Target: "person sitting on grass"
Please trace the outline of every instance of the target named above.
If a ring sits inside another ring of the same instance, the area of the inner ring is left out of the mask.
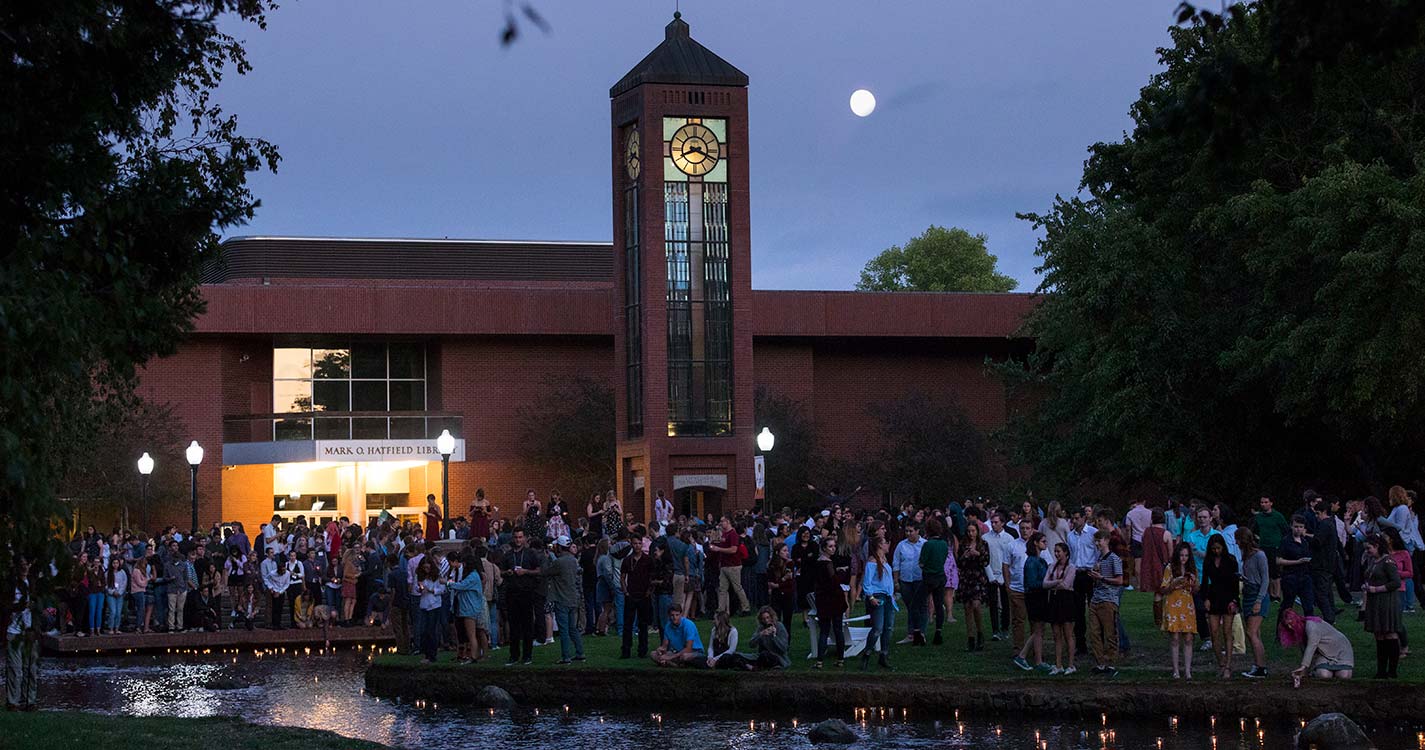
[[[1353,676],[1354,660],[1353,647],[1348,637],[1321,618],[1304,616],[1291,609],[1283,609],[1277,636],[1282,645],[1289,647],[1302,646],[1303,655],[1299,666],[1292,671],[1293,685],[1299,689],[1303,679],[1308,673],[1319,679],[1349,679]]]
[[[696,624],[690,619],[684,617],[681,606],[675,604],[668,609],[668,624],[666,633],[661,645],[649,655],[655,664],[662,667],[673,666],[701,665],[706,660],[706,653],[697,631]]]

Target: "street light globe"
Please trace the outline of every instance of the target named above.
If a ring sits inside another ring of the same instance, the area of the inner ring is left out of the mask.
[[[204,450],[195,439],[193,440],[187,448],[185,454],[187,461],[191,466],[196,467],[202,462],[204,454]]]
[[[767,427],[764,427],[756,437],[756,440],[759,450],[766,452],[771,451],[774,445],[775,437]]]
[[[437,437],[436,444],[438,452],[443,456],[449,457],[455,450],[456,440],[451,434],[447,428]]]
[[[155,465],[155,461],[148,452],[144,452],[137,462],[137,468],[141,475],[147,476],[152,473]]]

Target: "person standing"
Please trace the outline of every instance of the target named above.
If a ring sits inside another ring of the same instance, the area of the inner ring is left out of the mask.
[[[1253,515],[1252,524],[1260,549],[1266,554],[1270,579],[1269,595],[1278,598],[1282,596],[1279,568],[1279,550],[1283,541],[1290,532],[1290,527],[1284,515],[1273,509],[1273,498],[1263,495],[1259,500],[1259,510]]]
[[[1005,565],[1010,552],[1010,547],[1015,538],[1006,528],[1007,515],[1002,512],[994,511],[989,516],[990,530],[985,536],[989,552],[989,562],[987,571],[988,585],[988,600],[992,630],[992,640],[999,641],[1007,639],[1010,629],[1009,595],[1005,573]]]
[[[1028,619],[1026,600],[1025,565],[1029,557],[1037,555],[1038,549],[1029,549],[1024,539],[1016,539],[1009,541],[1005,548],[1005,554],[1002,573],[1009,600],[1009,616],[1012,633],[1012,642],[1016,655],[1023,651],[1026,641],[1026,627]],[[1037,532],[1031,532],[1031,536]]]
[[[506,666],[533,664],[533,650],[536,612],[541,598],[539,589],[540,573],[546,556],[535,550],[531,549],[524,529],[517,528],[513,533],[511,551],[504,557],[503,576],[506,587],[507,622],[509,626],[509,642],[510,654]]]
[[[621,659],[631,658],[634,629],[638,630],[638,658],[645,658],[648,653],[648,629],[653,620],[652,591],[653,567],[652,558],[643,551],[642,539],[634,538],[629,548],[631,552],[621,565],[621,587],[624,592],[622,630]]]
[[[838,575],[832,558],[836,554],[837,544],[835,537],[828,535],[821,542],[819,556],[814,564],[813,587],[818,629],[816,660],[812,668],[821,669],[827,652],[828,636],[833,637],[836,647],[836,664],[838,668],[844,666],[844,657],[846,646],[843,618],[847,607],[841,579]]]
[[[1193,635],[1198,632],[1196,605],[1199,579],[1193,544],[1179,541],[1169,564],[1162,573],[1162,589],[1166,592],[1165,597],[1163,629],[1170,636],[1170,653],[1174,679],[1180,679],[1185,673],[1186,679],[1192,679]],[[1204,529],[1203,524],[1199,521],[1195,534]],[[1180,653],[1184,669],[1179,669]]]
[[[673,518],[674,512],[673,504],[665,497],[663,489],[656,490],[656,498],[654,502],[654,520],[661,525],[665,525],[671,522]],[[660,615],[660,620],[666,615]]]
[[[1290,535],[1278,544],[1277,563],[1279,574],[1281,598],[1280,607],[1282,611],[1291,608],[1299,599],[1304,615],[1314,616],[1314,597],[1311,578],[1310,565],[1312,561],[1311,548],[1306,538],[1306,523],[1300,516],[1294,516],[1290,523]]]
[[[1202,596],[1209,626],[1208,638],[1212,641],[1216,654],[1220,679],[1231,679],[1234,630],[1233,621],[1238,612],[1238,604],[1240,589],[1237,560],[1229,553],[1224,535],[1216,534],[1209,540],[1201,582]]]
[[[1314,509],[1317,520],[1317,532],[1309,538],[1310,558],[1309,570],[1315,605],[1326,623],[1334,623],[1337,613],[1333,595],[1334,575],[1340,567],[1343,554],[1333,518],[1326,502],[1319,502]]]
[[[283,605],[287,588],[290,580],[284,566],[279,565],[276,559],[276,551],[274,546],[267,546],[264,550],[264,559],[260,568],[263,589],[267,594],[270,611],[270,627],[274,630],[283,630],[282,619]]]
[[[1133,580],[1137,578],[1136,588],[1142,589],[1146,582],[1138,576],[1139,561],[1143,558],[1143,536],[1145,532],[1152,524],[1152,513],[1141,499],[1135,499],[1125,517],[1124,521],[1125,530],[1129,536],[1129,559],[1124,561],[1129,572],[1130,591],[1133,587]]]
[[[1095,674],[1111,677],[1118,673],[1115,663],[1118,656],[1118,604],[1123,581],[1123,570],[1121,558],[1110,550],[1111,533],[1107,530],[1097,530],[1093,536],[1099,558],[1089,572],[1093,585],[1090,601],[1089,640],[1095,663]]]
[[[1091,573],[1097,566],[1099,555],[1095,541],[1097,529],[1086,524],[1087,515],[1082,508],[1074,511],[1071,517],[1071,528],[1066,540],[1070,550],[1070,562],[1076,572],[1073,589],[1075,594],[1075,656],[1088,654],[1086,615],[1089,602],[1094,590],[1094,581]],[[1154,573],[1155,580],[1159,573]]]
[[[1237,532],[1237,544],[1243,555],[1242,576],[1242,612],[1244,620],[1244,634],[1253,652],[1253,669],[1241,675],[1254,680],[1267,677],[1265,649],[1260,636],[1261,623],[1269,613],[1270,605],[1269,591],[1270,576],[1266,553],[1258,547],[1256,536],[1249,528],[1239,528]]]
[[[420,632],[419,641],[424,663],[436,663],[441,638],[440,627],[441,619],[436,612],[444,605],[444,595],[446,591],[446,582],[433,558],[425,557],[417,568],[415,592],[418,596]]]
[[[560,638],[561,658],[557,663],[562,665],[585,661],[582,635],[578,626],[579,594],[582,583],[582,577],[578,560],[570,550],[572,542],[567,535],[560,535],[554,541],[555,559],[541,571],[548,588],[548,600],[552,607]]]
[[[721,536],[718,544],[709,543],[708,548],[720,555],[720,562],[718,586],[718,611],[728,612],[730,616],[750,609],[750,603],[741,583],[742,565],[745,558],[744,549],[737,532],[733,527],[731,517],[723,516],[719,525]],[[730,610],[730,593],[736,593],[738,610]]]
[[[917,525],[913,522],[907,522],[903,529],[905,536],[896,546],[892,561],[892,569],[907,606],[907,634],[899,643],[921,645],[925,643],[924,631],[927,621],[927,594],[922,576],[920,561],[925,541],[921,538]]]
[[[964,540],[957,553],[957,567],[960,572],[958,593],[965,611],[967,642],[967,651],[983,651],[983,605],[988,593],[988,580],[987,576],[989,553],[987,544],[982,537],[981,525],[972,519],[967,522]]]
[[[1139,561],[1139,589],[1153,594],[1153,616],[1155,626],[1161,628],[1163,620],[1163,601],[1166,592],[1162,591],[1160,571],[1168,565],[1172,547],[1172,538],[1165,527],[1166,519],[1165,514],[1161,508],[1155,507],[1151,509],[1150,523],[1143,533]]]
[[[1392,679],[1397,677],[1400,652],[1398,633],[1403,627],[1403,617],[1400,604],[1401,577],[1384,537],[1374,533],[1364,541],[1366,563],[1365,576],[1364,628],[1375,638],[1377,651],[1377,668],[1376,679]]]
[[[886,670],[892,669],[888,659],[890,640],[892,636],[897,608],[894,595],[894,583],[895,577],[892,566],[887,558],[888,542],[883,538],[871,538],[868,558],[861,578],[866,610],[870,617],[871,628],[861,658],[861,668],[864,672],[868,667],[871,653],[879,646],[878,664]]]
[[[1032,532],[1025,546],[1025,555],[1019,579],[1025,616],[1030,626],[1030,635],[1021,645],[1014,660],[1015,664],[1026,671],[1036,668],[1047,668],[1043,660],[1043,632],[1045,624],[1050,621],[1049,594],[1045,584],[1049,567],[1042,556],[1046,542],[1045,534],[1038,532]],[[1032,649],[1034,660],[1032,665],[1026,660]]]
[[[1046,574],[1043,587],[1049,592],[1049,621],[1052,626],[1055,646],[1055,665],[1050,671],[1050,676],[1074,674],[1077,670],[1074,661],[1074,646],[1072,632],[1076,600],[1073,589],[1076,572],[1070,562],[1070,551],[1067,542],[1060,542],[1055,545],[1054,552],[1055,561]]]
[[[917,595],[923,599],[928,596],[930,605],[934,607],[935,617],[935,630],[932,642],[935,646],[944,643],[942,633],[945,617],[944,592],[947,581],[945,571],[945,562],[950,552],[943,525],[940,519],[932,517],[925,522],[927,537],[923,542],[919,558],[921,578],[924,583],[924,590]],[[923,634],[917,644],[924,645]],[[921,627],[923,633],[924,623]]]
[[[431,493],[427,495],[427,507],[424,513],[425,526],[424,531],[424,537],[427,542],[433,542],[441,538],[442,511],[436,502],[435,494]],[[333,557],[337,553],[332,553]]]
[[[16,557],[15,586],[6,633],[6,653],[5,676],[7,710],[35,711],[38,706],[40,635],[36,628],[33,612],[34,602],[31,592],[30,563],[26,558]]]

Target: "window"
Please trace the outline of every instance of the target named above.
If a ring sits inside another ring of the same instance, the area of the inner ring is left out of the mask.
[[[625,280],[625,320],[627,437],[632,438],[641,437],[643,433],[642,315],[641,302],[642,295],[639,230],[639,190],[636,180],[630,180],[624,194]],[[637,123],[630,128],[636,129]]]
[[[725,120],[702,118],[663,118],[666,299],[668,322],[668,404],[667,427],[669,435],[726,435],[732,432],[731,299],[729,252],[727,166],[723,156],[727,129]]]
[[[424,412],[427,406],[425,345],[417,343],[363,343],[341,348],[273,348],[273,412],[288,415],[274,420],[274,440],[395,439],[419,439],[438,434],[443,425],[428,424],[424,417],[356,415],[352,412]]]

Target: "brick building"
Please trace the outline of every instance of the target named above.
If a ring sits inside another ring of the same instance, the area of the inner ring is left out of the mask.
[[[613,243],[524,242],[247,237],[226,241],[224,263],[207,271],[201,290],[209,307],[177,355],[151,363],[142,376],[141,394],[169,405],[221,469],[200,471],[200,520],[263,521],[273,513],[323,517],[342,513],[361,523],[385,510],[402,517],[418,514],[427,491],[441,495],[441,466],[434,439],[445,428],[460,439],[449,469],[451,508],[465,509],[478,485],[505,508],[515,507],[529,486],[544,492],[561,478],[530,464],[520,446],[520,409],[554,378],[587,375],[607,382],[616,395],[617,471],[611,482],[629,510],[648,514],[653,489],[662,489],[687,511],[714,512],[753,504],[754,390],[758,385],[800,402],[827,450],[846,457],[861,449],[867,405],[912,388],[950,396],[984,429],[1004,424],[1008,404],[1001,386],[984,373],[984,361],[1027,346],[1016,334],[1033,295],[766,291],[752,289],[749,216],[747,76],[691,38],[687,24],[675,15],[664,41],[610,89]]]

